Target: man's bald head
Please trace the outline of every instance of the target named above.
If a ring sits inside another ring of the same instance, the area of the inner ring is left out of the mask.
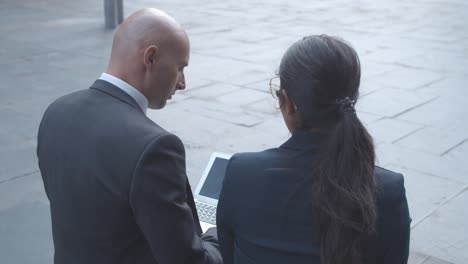
[[[171,97],[175,90],[185,88],[185,82],[182,70],[177,76],[174,76],[174,69],[181,69],[188,64],[189,56],[189,42],[186,33],[180,25],[171,17],[166,13],[158,9],[146,8],[138,11],[130,15],[118,28],[115,34],[108,68],[106,72],[115,76],[129,83],[146,96],[149,101],[150,108],[161,108],[165,105],[165,101]]]
[[[115,34],[112,53],[113,51],[120,52],[123,48],[127,53],[129,48],[141,48],[151,44],[155,44],[162,48],[179,37],[184,36],[185,32],[179,24],[171,17],[166,13],[157,9],[152,9],[148,8],[137,11],[128,17],[118,28]]]

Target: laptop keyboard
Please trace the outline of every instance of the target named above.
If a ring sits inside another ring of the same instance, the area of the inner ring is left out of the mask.
[[[209,204],[195,200],[195,202],[198,214],[201,221],[216,225],[216,212],[217,206]]]

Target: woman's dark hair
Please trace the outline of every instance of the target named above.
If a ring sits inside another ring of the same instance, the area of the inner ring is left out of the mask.
[[[321,260],[322,264],[353,264],[362,263],[364,246],[367,239],[374,233],[377,219],[376,204],[376,185],[374,173],[375,152],[372,139],[354,111],[354,103],[357,99],[360,82],[360,63],[356,51],[341,39],[324,35],[306,37],[291,46],[282,59],[279,71],[281,86],[296,105],[299,117],[298,129],[317,130],[325,134],[325,139],[320,147],[318,163],[314,165],[313,178],[314,214],[319,224]]]

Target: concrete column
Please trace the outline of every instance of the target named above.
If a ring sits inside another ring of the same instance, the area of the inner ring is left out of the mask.
[[[113,29],[117,27],[123,20],[123,0],[104,0],[105,25],[107,29]]]

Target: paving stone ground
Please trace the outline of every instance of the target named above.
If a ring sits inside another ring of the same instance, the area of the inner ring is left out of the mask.
[[[212,151],[226,152],[255,151],[280,145],[289,135],[268,91],[268,79],[274,75],[282,54],[289,45],[305,35],[326,33],[344,38],[355,47],[361,58],[363,74],[358,114],[374,136],[380,165],[404,173],[412,219],[410,264],[468,263],[468,163],[468,110],[466,106],[468,95],[468,3],[464,0],[380,0],[281,1],[213,0],[196,1],[168,0],[124,0],[126,15],[145,6],[164,9],[184,25],[191,39],[191,61],[187,71],[188,89],[176,95],[169,105],[161,111],[150,111],[148,115],[164,127],[180,136],[186,145],[188,174],[192,185],[196,185]],[[0,5],[0,263],[52,263],[53,251],[48,203],[39,174],[35,152],[37,128],[44,110],[52,100],[69,92],[86,88],[100,75],[107,63],[113,31],[104,29],[103,1],[88,0],[74,1],[44,0],[1,0]]]

